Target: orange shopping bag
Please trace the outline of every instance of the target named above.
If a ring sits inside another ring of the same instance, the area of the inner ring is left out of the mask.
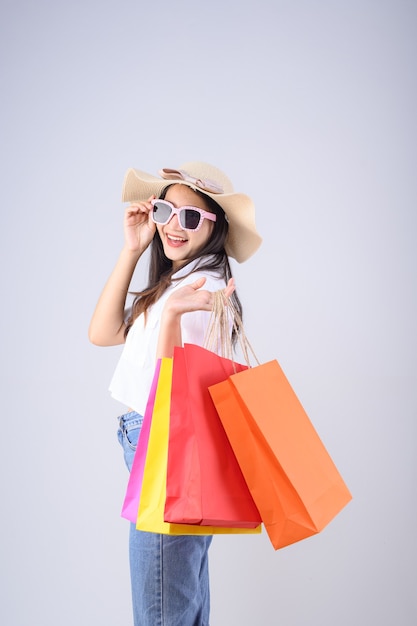
[[[210,387],[210,393],[274,548],[278,549],[320,532],[352,498],[349,491],[277,361],[275,360],[232,375],[225,381]]]

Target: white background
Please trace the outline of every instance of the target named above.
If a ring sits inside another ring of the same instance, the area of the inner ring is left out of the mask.
[[[160,167],[177,167],[187,160],[204,160],[226,170],[236,189],[254,197],[263,246],[245,265],[232,264],[246,315],[246,331],[262,362],[277,357],[354,496],[352,501],[322,533],[275,553],[267,537],[216,537],[211,552],[212,626],[370,626],[410,626],[417,623],[416,564],[416,313],[416,134],[417,6],[412,0],[280,0],[151,2],[95,0],[2,0],[0,17],[1,75],[1,206],[2,372],[0,622],[6,626],[131,625],[126,521],[119,517],[127,476],[115,435],[120,407],[106,391],[121,348],[96,348],[87,342],[87,328],[97,298],[122,246],[120,186],[128,166],[156,173]]]

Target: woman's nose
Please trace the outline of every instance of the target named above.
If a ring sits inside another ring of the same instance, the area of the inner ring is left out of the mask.
[[[168,224],[175,229],[177,229],[182,230],[180,226],[178,216],[176,213],[172,213],[171,217],[168,222]]]

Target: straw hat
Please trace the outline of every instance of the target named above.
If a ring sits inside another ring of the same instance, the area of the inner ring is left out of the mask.
[[[184,184],[209,196],[221,206],[227,217],[229,224],[229,232],[226,244],[226,253],[240,263],[248,259],[261,245],[262,239],[256,229],[254,205],[249,196],[241,193],[235,193],[231,182],[227,176],[214,166],[201,162],[189,162],[182,165],[177,169],[165,168],[159,171],[160,178],[154,176],[139,170],[131,168],[126,173],[123,185],[122,202],[144,201],[154,194],[157,198],[163,189],[170,184]]]

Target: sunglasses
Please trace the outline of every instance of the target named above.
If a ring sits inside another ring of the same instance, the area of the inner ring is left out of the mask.
[[[176,209],[171,203],[165,200],[157,199],[151,201],[153,208],[151,215],[153,222],[160,225],[166,225],[175,213],[178,217],[179,226],[184,230],[193,231],[197,231],[201,228],[204,218],[216,222],[216,215],[212,213],[203,210],[197,207],[189,206],[184,206]]]

